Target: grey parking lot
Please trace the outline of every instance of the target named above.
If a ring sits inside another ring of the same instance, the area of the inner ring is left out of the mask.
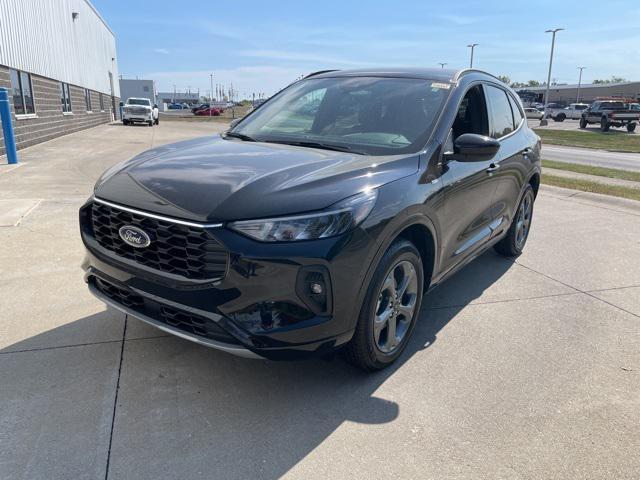
[[[513,262],[489,252],[426,297],[413,341],[397,366],[368,376],[337,358],[284,364],[236,358],[165,334],[103,306],[87,292],[79,266],[83,255],[76,214],[102,170],[151,146],[220,131],[222,124],[164,121],[157,127],[101,126],[22,150],[20,168],[0,167],[0,264],[2,268],[0,326],[0,478],[59,479],[170,479],[381,478],[637,479],[640,466],[640,209],[637,202],[604,200],[596,195],[543,187],[536,203],[534,224],[525,253]]]

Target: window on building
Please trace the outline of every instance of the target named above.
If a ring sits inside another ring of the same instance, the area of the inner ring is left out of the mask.
[[[104,111],[104,97],[102,93],[100,93],[99,96],[100,110],[103,111]]]
[[[10,70],[11,89],[14,107],[14,112],[16,115],[27,114],[31,114],[35,113],[34,101],[32,89],[31,75],[25,72],[14,70]]]
[[[62,112],[72,112],[71,100],[70,96],[69,85],[66,83],[60,82],[60,95],[62,107]]]
[[[513,115],[506,92],[499,88],[488,85],[485,86],[487,99],[490,106],[491,129],[490,136],[497,139],[509,134],[514,130],[514,124]]]
[[[85,96],[86,110],[87,112],[91,112],[92,111],[91,96],[91,92],[90,90],[85,88]]]

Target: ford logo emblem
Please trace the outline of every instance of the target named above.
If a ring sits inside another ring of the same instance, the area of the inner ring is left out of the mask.
[[[144,248],[150,246],[151,240],[148,234],[139,228],[134,226],[129,225],[125,225],[119,229],[119,235],[124,242],[129,245],[135,248]]]

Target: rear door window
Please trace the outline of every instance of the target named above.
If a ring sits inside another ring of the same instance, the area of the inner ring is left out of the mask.
[[[506,92],[499,88],[489,85],[484,85],[487,99],[489,105],[490,119],[490,137],[498,139],[514,131],[514,122],[512,110]]]

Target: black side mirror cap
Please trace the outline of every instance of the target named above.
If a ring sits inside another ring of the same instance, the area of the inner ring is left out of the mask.
[[[454,149],[453,153],[448,154],[449,159],[464,162],[487,161],[492,159],[497,153],[500,147],[500,143],[496,139],[478,134],[467,133],[461,135],[454,140]]]

